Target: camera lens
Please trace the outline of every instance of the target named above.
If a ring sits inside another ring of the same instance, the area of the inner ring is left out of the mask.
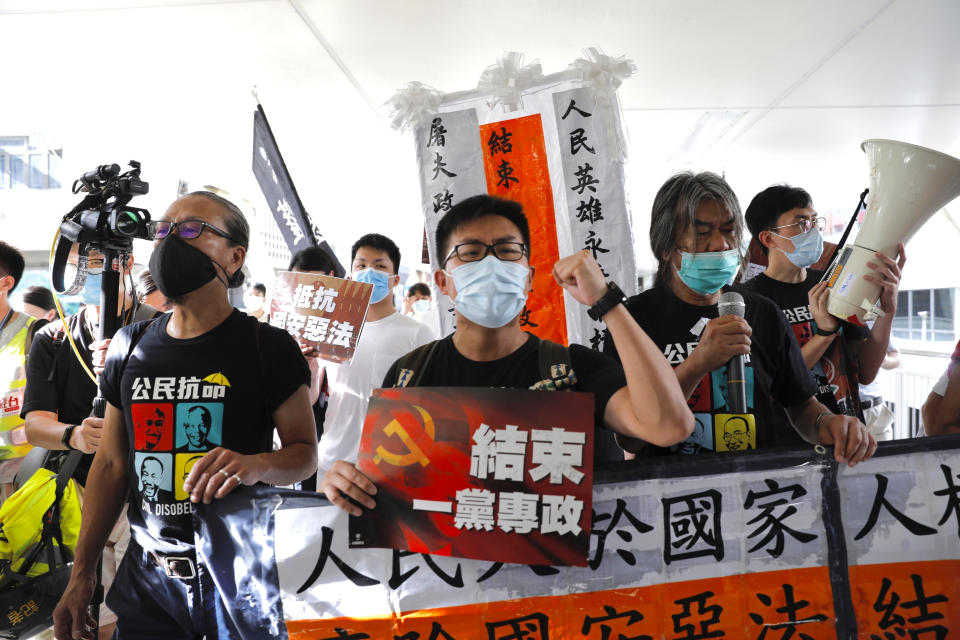
[[[137,236],[141,226],[141,218],[136,214],[129,211],[122,211],[117,215],[115,231],[119,234],[128,237],[133,237]]]

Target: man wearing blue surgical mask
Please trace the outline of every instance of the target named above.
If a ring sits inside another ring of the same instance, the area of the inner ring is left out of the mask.
[[[659,347],[672,366],[693,413],[707,427],[697,442],[700,452],[765,448],[779,443],[781,431],[796,430],[808,444],[835,445],[835,460],[853,465],[871,456],[877,447],[863,423],[854,417],[836,415],[814,397],[816,390],[794,335],[778,308],[769,300],[749,290],[740,290],[745,304],[745,316],[718,316],[718,301],[738,271],[743,223],[739,203],[729,184],[717,174],[683,172],[668,179],[655,196],[651,218],[650,243],[659,264],[655,286],[629,300],[626,307]],[[734,356],[744,356],[744,381],[747,411],[737,423],[744,429],[732,446],[727,426],[734,414],[727,396],[727,365]],[[694,447],[663,448],[634,442],[632,449],[641,456],[690,452]],[[607,335],[604,351],[616,355],[619,348]],[[786,419],[781,418],[771,398],[786,408]]]
[[[432,356],[419,364],[413,384],[424,386],[541,389],[565,382],[574,391],[593,393],[595,434],[615,432],[668,446],[689,437],[695,424],[677,382],[657,347],[624,309],[621,289],[607,282],[597,262],[586,250],[564,258],[552,265],[553,280],[609,328],[623,355],[623,366],[583,345],[571,344],[567,355],[574,375],[560,376],[566,380],[545,379],[540,366],[541,340],[521,328],[519,318],[533,281],[529,224],[519,203],[483,194],[458,202],[437,224],[435,247],[441,257],[433,278],[438,288],[452,300],[456,311],[456,331],[431,345]],[[339,461],[324,477],[322,490],[332,503],[357,516],[362,508],[344,499],[346,495],[367,508],[374,508],[376,489],[370,479],[347,461]],[[410,354],[394,363],[381,382],[384,387],[410,384],[404,372]]]
[[[354,356],[349,363],[325,364],[329,393],[324,430],[319,442],[318,478],[322,478],[337,460],[356,461],[364,417],[372,390],[379,387],[385,373],[394,360],[411,350],[432,340],[435,336],[427,326],[397,311],[394,305],[393,291],[399,282],[400,250],[391,239],[379,234],[368,234],[361,237],[352,247],[350,279],[372,285],[373,289],[366,316]]]
[[[24,402],[21,413],[25,419],[26,433],[30,443],[51,450],[77,449],[88,455],[83,458],[79,467],[79,477],[82,482],[100,442],[102,419],[91,417],[92,399],[96,396],[97,385],[87,374],[82,365],[99,375],[110,340],[99,341],[95,339],[100,318],[100,295],[104,256],[95,249],[90,249],[87,259],[87,273],[84,287],[78,297],[86,304],[79,312],[66,318],[67,328],[83,360],[83,365],[77,358],[66,335],[62,321],[55,320],[38,332],[31,348]],[[120,281],[117,313],[122,316],[122,324],[153,317],[158,311],[144,304],[136,309],[132,291],[128,285],[132,256],[128,256]],[[75,244],[68,257],[64,272],[64,283],[72,283],[77,272],[79,260],[79,249]]]
[[[871,329],[839,320],[827,312],[828,291],[826,282],[821,282],[823,271],[810,268],[819,260],[823,252],[822,230],[825,222],[814,209],[810,195],[803,189],[785,185],[774,185],[757,194],[746,209],[745,218],[749,229],[768,257],[768,269],[747,282],[748,287],[773,301],[782,310],[800,345],[806,366],[812,371],[818,386],[817,398],[835,413],[854,416],[864,422],[864,410],[859,397],[859,383],[869,383],[874,380],[886,356],[894,316],[901,270],[905,261],[902,244],[899,264],[883,254],[877,254],[873,273],[864,277],[881,285],[880,305],[883,312]]]
[[[33,340],[28,360],[27,379],[21,411],[28,442],[64,456],[74,449],[84,452],[73,478],[84,485],[95,453],[100,447],[104,419],[92,416],[92,401],[97,393],[97,385],[86,373],[84,365],[99,375],[111,340],[95,341],[100,317],[100,295],[104,256],[99,251],[90,249],[87,259],[87,276],[80,298],[86,304],[79,312],[66,318],[66,326],[57,318],[39,330]],[[124,324],[153,317],[159,312],[146,304],[136,308],[132,290],[129,286],[129,273],[134,259],[128,255],[122,273],[116,313],[121,316]],[[123,515],[110,533],[103,555],[104,585],[109,586],[129,539],[127,520]],[[68,256],[64,272],[64,283],[72,283],[77,273],[80,255],[76,243]],[[100,606],[101,637],[109,637],[116,617],[104,604]],[[77,347],[82,364],[72,348],[67,331]]]

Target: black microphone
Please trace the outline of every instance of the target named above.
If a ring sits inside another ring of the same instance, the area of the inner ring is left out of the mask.
[[[730,359],[727,369],[727,390],[729,409],[732,414],[747,414],[747,408],[746,389],[744,367],[744,357],[741,353]],[[717,308],[720,316],[732,315],[743,318],[745,314],[745,305],[743,297],[738,293],[730,291],[721,294]]]

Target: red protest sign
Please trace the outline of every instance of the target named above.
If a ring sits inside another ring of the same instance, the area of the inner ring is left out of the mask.
[[[270,324],[286,330],[303,346],[313,346],[321,359],[333,362],[348,362],[352,357],[359,339],[373,287],[369,284],[317,274],[294,272],[279,272],[275,280],[271,305]]]
[[[356,466],[377,484],[377,507],[350,521],[350,547],[394,547],[419,552],[512,563],[586,566],[590,535],[594,413],[592,394],[520,390],[435,387],[375,390],[369,404]]]

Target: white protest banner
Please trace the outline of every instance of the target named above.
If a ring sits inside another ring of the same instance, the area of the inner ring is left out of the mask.
[[[587,567],[536,566],[444,557],[397,550],[349,549],[347,516],[318,496],[263,488],[200,507],[198,552],[218,567],[218,589],[230,606],[237,593],[259,593],[269,625],[280,610],[290,639],[380,638],[409,640],[483,638],[490,640],[593,638],[876,638],[944,639],[960,627],[960,442],[954,437],[883,443],[876,457],[851,469],[837,465],[828,454],[796,451],[693,456],[694,460],[651,460],[595,472],[590,552]],[[251,531],[266,548],[254,559],[248,539],[230,536],[236,530]],[[244,571],[233,588],[226,578],[242,555]]]
[[[552,265],[560,258],[581,250],[589,251],[610,279],[618,283],[627,295],[638,293],[632,231],[625,197],[623,167],[626,147],[615,89],[633,72],[633,64],[621,58],[614,59],[592,49],[563,72],[544,76],[536,63],[523,67],[521,54],[510,53],[484,72],[475,91],[442,94],[414,82],[391,99],[396,129],[413,128],[419,164],[423,207],[432,267],[437,270],[445,256],[439,255],[434,236],[437,222],[452,205],[474,195],[487,193],[522,203],[532,233],[530,262],[535,269],[533,289],[520,316],[521,327],[541,337],[565,344],[576,342],[600,349],[603,324],[589,320],[585,309],[557,286],[552,277]],[[441,332],[446,335],[455,329],[452,303],[441,296]]]

